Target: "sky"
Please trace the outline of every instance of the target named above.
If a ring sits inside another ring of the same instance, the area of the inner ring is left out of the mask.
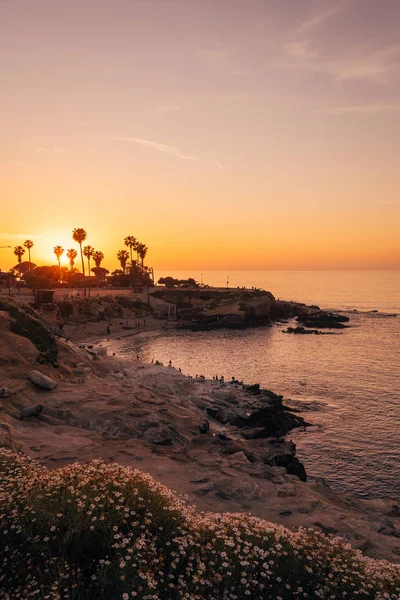
[[[26,238],[33,239],[32,260],[39,264],[55,264],[54,245],[72,248],[71,229],[82,226],[88,233],[88,243],[105,254],[104,266],[112,270],[117,266],[116,252],[123,247],[124,236],[133,235],[149,246],[148,262],[155,270],[268,269],[400,269],[400,0],[25,0],[0,0],[0,246],[21,244]],[[11,249],[0,249],[0,268],[4,270],[17,263]]]

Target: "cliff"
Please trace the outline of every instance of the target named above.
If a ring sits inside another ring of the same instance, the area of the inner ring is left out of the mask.
[[[400,562],[400,509],[396,502],[363,502],[352,496],[331,490],[324,481],[306,481],[305,469],[296,459],[294,446],[290,441],[290,429],[306,425],[296,414],[286,409],[282,398],[270,391],[251,386],[187,378],[173,368],[118,360],[104,355],[101,347],[87,351],[62,340],[53,340],[51,332],[46,333],[57,348],[57,361],[35,346],[36,315],[23,305],[8,300],[0,314],[0,446],[23,452],[50,468],[99,458],[142,469],[172,489],[186,495],[201,510],[246,512],[290,528],[309,527],[338,535],[370,557]],[[41,387],[31,380],[31,370],[39,371],[57,385],[52,390]],[[22,311],[27,322],[35,323],[24,336],[16,325],[17,311]],[[37,406],[43,407],[36,415],[21,419],[21,410]]]

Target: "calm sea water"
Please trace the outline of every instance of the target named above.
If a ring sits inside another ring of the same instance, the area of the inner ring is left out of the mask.
[[[337,309],[348,313],[351,318],[351,327],[335,335],[319,336],[299,336],[283,334],[284,325],[240,331],[196,332],[175,332],[137,336],[118,349],[125,356],[139,354],[144,361],[159,360],[166,363],[170,360],[186,374],[202,374],[207,377],[224,374],[226,378],[235,377],[249,383],[259,383],[293,400],[304,411],[303,416],[314,425],[305,432],[296,432],[291,437],[297,444],[299,458],[303,460],[310,475],[326,478],[332,486],[369,498],[397,498],[400,493],[400,272],[237,272],[229,274],[229,286],[254,286],[269,290],[278,298],[319,304],[323,308]],[[202,273],[204,282],[218,286],[226,284],[227,274],[219,272]],[[201,273],[163,273],[181,277],[192,276],[201,281]]]

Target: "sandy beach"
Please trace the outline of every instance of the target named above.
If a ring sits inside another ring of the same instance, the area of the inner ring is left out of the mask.
[[[175,327],[175,322],[168,322],[164,319],[149,316],[144,318],[130,319],[124,321],[119,318],[110,319],[109,321],[93,322],[88,322],[84,324],[66,324],[63,332],[66,338],[75,343],[92,343],[101,340],[113,340],[121,338],[130,337],[145,332],[171,328]],[[107,326],[110,326],[110,335],[107,334]],[[135,325],[138,323],[140,326],[136,329]]]

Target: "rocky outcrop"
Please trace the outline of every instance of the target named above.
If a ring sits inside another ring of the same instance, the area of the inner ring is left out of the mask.
[[[269,325],[274,322],[295,318],[301,323],[302,327],[288,329],[287,333],[306,333],[306,327],[339,329],[345,327],[344,322],[348,321],[348,317],[321,310],[318,306],[310,306],[300,303],[277,300],[270,292],[259,290],[224,290],[210,288],[206,290],[156,290],[151,294],[176,304],[177,310],[178,328],[196,331],[210,331],[223,328],[240,329],[263,325]]]
[[[27,304],[19,302],[12,298],[0,295],[0,309],[9,321],[9,328],[12,332],[29,340],[37,348],[40,353],[40,357],[43,363],[49,362],[56,365],[57,359],[57,344],[50,324]]]
[[[300,315],[296,318],[304,327],[311,328],[327,328],[342,329],[346,327],[345,323],[349,321],[349,317],[335,313],[323,311],[315,311],[308,314]]]

